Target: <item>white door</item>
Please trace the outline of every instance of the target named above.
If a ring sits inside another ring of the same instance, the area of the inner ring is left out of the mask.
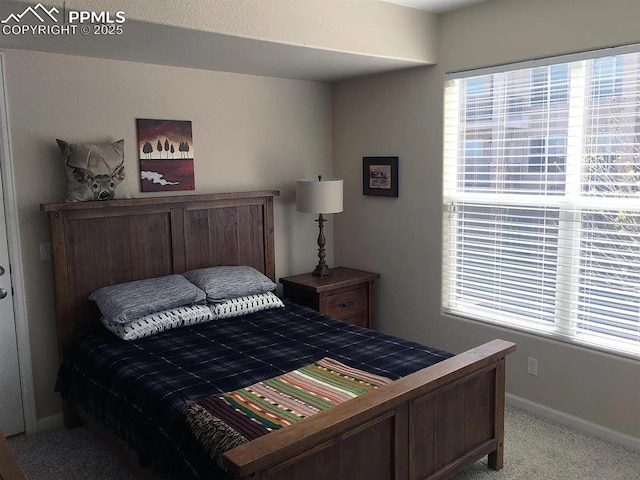
[[[2,183],[2,172],[0,169],[0,429],[7,435],[23,432],[25,428],[17,345],[16,326],[14,313],[12,287],[10,271],[6,221]],[[4,87],[0,85],[0,93]]]

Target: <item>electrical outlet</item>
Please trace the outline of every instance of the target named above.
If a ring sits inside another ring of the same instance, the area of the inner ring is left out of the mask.
[[[527,373],[534,376],[538,376],[538,359],[533,357],[528,357],[527,364]]]
[[[40,247],[40,255],[41,261],[50,261],[51,259],[51,244],[49,243],[41,243],[39,249]]]

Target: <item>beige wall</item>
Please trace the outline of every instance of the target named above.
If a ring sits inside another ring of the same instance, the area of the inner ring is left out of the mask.
[[[40,261],[39,244],[49,241],[45,215],[38,210],[41,203],[62,201],[65,197],[66,181],[63,164],[55,142],[56,138],[77,142],[125,140],[125,165],[131,189],[139,195],[135,118],[148,118],[191,120],[193,125],[196,190],[176,194],[202,193],[270,189],[279,189],[282,194],[275,202],[276,276],[310,270],[317,261],[315,247],[317,228],[312,217],[295,211],[295,178],[331,174],[331,93],[328,84],[243,75],[33,52],[5,50],[6,85],[25,281],[27,309],[38,420],[61,412],[59,397],[53,391],[58,362],[53,309],[53,285],[51,263]]]
[[[640,41],[640,32],[636,24],[640,14],[640,3],[635,1],[565,0],[496,0],[441,16],[440,23],[438,66],[342,82],[334,86],[334,174],[345,179],[345,212],[336,217],[335,262],[380,272],[376,322],[381,330],[457,352],[497,337],[518,342],[518,352],[508,359],[507,389],[512,394],[632,437],[640,438],[640,363],[504,329],[440,315],[442,127],[444,74],[448,72]],[[362,197],[361,157],[368,155],[399,155],[399,198]],[[539,377],[526,375],[527,356],[539,358]]]

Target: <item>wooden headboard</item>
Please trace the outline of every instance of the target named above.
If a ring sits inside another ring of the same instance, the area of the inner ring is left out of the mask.
[[[87,298],[94,290],[108,285],[183,272],[197,268],[222,265],[248,265],[254,267],[275,281],[275,265],[273,199],[279,191],[264,191],[199,195],[152,197],[95,202],[43,204],[40,209],[48,214],[52,249],[55,291],[55,311],[60,354],[64,356],[76,335],[90,329],[98,318],[97,308]]]

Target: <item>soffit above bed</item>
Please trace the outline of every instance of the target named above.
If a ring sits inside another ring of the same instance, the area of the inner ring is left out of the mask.
[[[83,10],[93,12],[124,12],[126,16],[122,35],[32,35],[0,35],[0,47],[22,49],[167,65],[308,80],[329,81],[400,69],[434,64],[436,60],[437,15],[424,11],[375,0],[198,0],[179,2],[172,0],[150,0],[131,2],[116,0],[47,0],[44,5],[58,8],[61,26],[65,10]],[[4,20],[11,14],[19,15],[36,2],[13,0],[0,3],[0,19]],[[33,25],[42,23],[29,13],[22,18],[20,23]]]
[[[489,0],[381,0],[387,2],[405,6],[408,7],[427,11],[433,13],[443,13],[455,10],[471,4],[480,3]]]

